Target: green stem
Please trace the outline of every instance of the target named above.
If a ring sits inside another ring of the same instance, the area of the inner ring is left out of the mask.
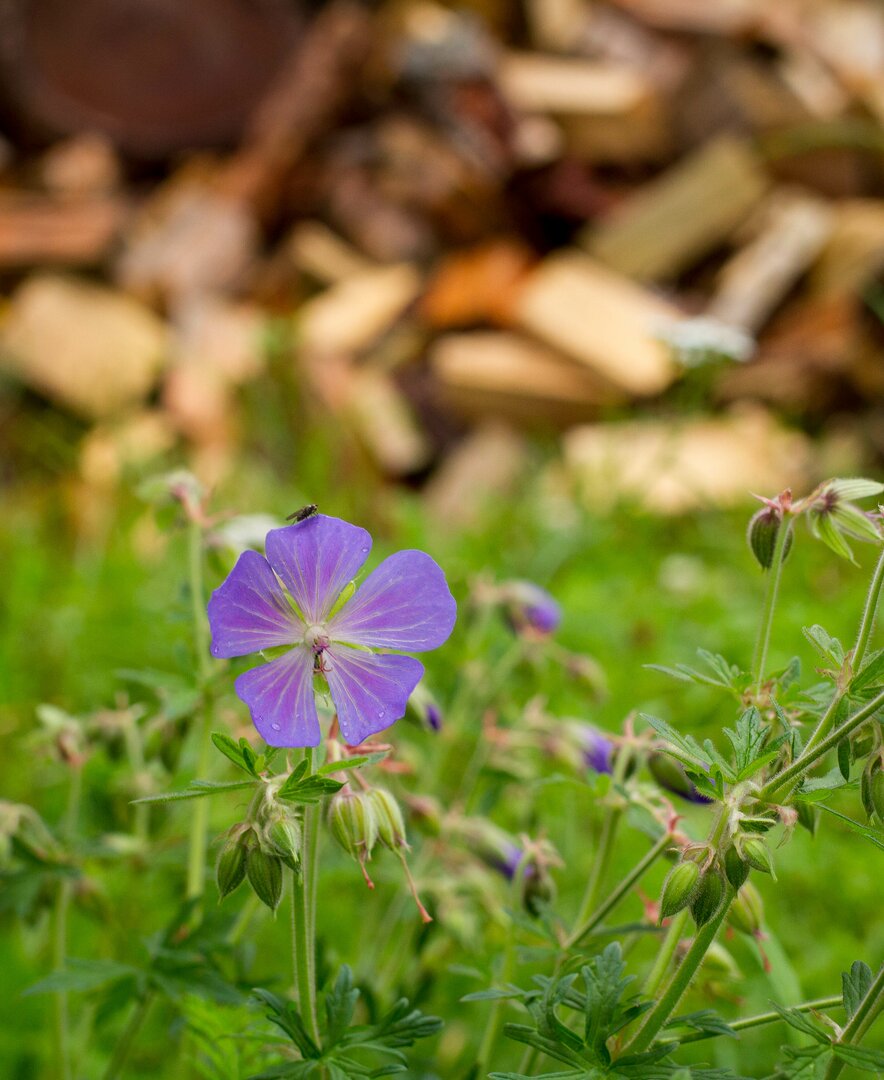
[[[52,956],[54,971],[64,970],[67,953],[68,918],[73,889],[72,877],[64,873],[59,882],[54,907],[53,943]],[[69,1005],[67,992],[61,991],[55,995],[54,1019],[56,1059],[59,1080],[70,1080],[72,1070],[69,1025]],[[75,764],[71,770],[66,807],[60,830],[61,839],[69,846],[76,833],[82,789],[82,769]]]
[[[491,1057],[498,1035],[503,1004],[503,999],[497,999],[492,1004],[488,1019],[477,1055],[474,1072],[477,1077],[482,1075],[484,1070],[491,1061]],[[510,900],[512,909],[517,912],[522,904],[522,892],[525,874],[528,864],[524,854],[518,864],[510,887]],[[511,981],[515,948],[515,927],[511,926],[508,930],[500,981],[504,985]]]
[[[147,992],[136,1004],[127,1024],[122,1033],[113,1053],[107,1069],[104,1074],[103,1080],[117,1080],[122,1074],[123,1067],[127,1060],[133,1044],[145,1020],[153,999],[152,994]]]
[[[728,886],[722,903],[713,918],[700,929],[682,962],[672,975],[665,989],[634,1038],[624,1049],[623,1055],[639,1053],[648,1049],[674,1012],[697,972],[718,931],[724,920],[736,894],[732,887]]]
[[[728,1026],[732,1032],[737,1032],[782,1021],[783,1017],[780,1013],[773,1011],[729,1022]],[[836,1008],[842,1006],[842,996],[838,995],[803,1003],[790,1007],[790,1011],[807,1012],[818,1010]],[[694,1033],[677,1039],[679,1046],[717,1037],[725,1033],[718,1031],[704,1031]]]
[[[758,694],[760,692],[767,660],[768,650],[778,595],[787,540],[791,527],[791,521],[784,519],[778,530],[771,565],[767,571],[768,575],[763,610],[753,656],[753,683]]]
[[[604,902],[596,909],[594,913],[575,929],[565,942],[565,949],[569,949],[580,943],[582,939],[600,924],[603,920],[617,905],[669,845],[672,839],[671,834],[667,832],[661,837],[632,870],[623,879]]]
[[[614,843],[623,811],[619,802],[608,807],[603,823],[598,846],[592,868],[575,922],[578,926],[583,924],[598,905],[604,881],[614,848]],[[626,776],[631,756],[630,749],[624,746],[616,756],[612,782],[612,787],[622,783]]]
[[[304,840],[299,871],[292,871],[292,942],[294,975],[298,1006],[308,1033],[317,1046],[321,1045],[316,1006],[315,945],[316,885],[316,857],[318,849],[319,808],[307,804],[304,811]],[[313,769],[313,748],[306,748],[305,753],[309,774]]]
[[[645,998],[654,998],[662,984],[685,928],[689,914],[688,910],[684,909],[675,916],[670,923],[665,937],[658,951],[644,986],[643,991]]]
[[[778,792],[799,779],[808,771],[830,750],[837,746],[841,740],[851,734],[884,706],[884,692],[882,692],[824,738],[814,747],[808,745],[802,753],[790,766],[774,777],[759,791],[758,798],[762,801],[775,801]]]
[[[882,585],[884,581],[884,549],[874,571],[859,627],[856,641],[851,658],[851,671],[857,673],[862,665],[875,621]],[[830,732],[838,708],[847,690],[839,689],[836,693],[805,747],[805,753],[815,749]]]
[[[844,1028],[837,1043],[842,1045],[857,1046],[884,1010],[884,965],[882,965],[876,977],[851,1018]],[[836,1080],[843,1070],[846,1061],[834,1056],[828,1067],[824,1080]]]
[[[188,526],[189,579],[192,609],[193,629],[197,668],[197,679],[201,697],[201,716],[195,776],[204,780],[208,771],[210,760],[213,701],[210,689],[212,672],[209,648],[210,643],[204,599],[203,564],[203,533],[199,523],[191,521]],[[195,800],[190,823],[186,894],[188,900],[202,897],[205,888],[206,846],[208,826],[208,799]]]

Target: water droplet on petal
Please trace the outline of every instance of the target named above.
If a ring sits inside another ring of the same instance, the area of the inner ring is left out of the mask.
[[[382,718],[386,716],[386,712],[383,708],[378,711],[378,718]]]
[[[363,546],[361,550],[362,550],[363,553],[368,553],[369,551],[369,547],[367,546]]]
[[[281,726],[277,723],[276,724],[275,722],[270,725],[272,730],[276,731],[280,731],[281,730]]]

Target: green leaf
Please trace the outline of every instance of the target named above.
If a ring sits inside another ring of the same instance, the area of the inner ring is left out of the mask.
[[[367,764],[374,764],[384,759],[388,755],[386,750],[370,754],[353,757],[338,761],[328,761],[316,769],[315,775],[322,776],[361,767]]]
[[[705,771],[709,769],[710,757],[707,751],[690,735],[684,735],[666,721],[641,712],[640,716],[663,738],[671,745],[665,748],[671,755],[690,767],[699,767]]]
[[[255,785],[255,780],[231,782],[219,782],[195,780],[190,783],[189,787],[181,791],[146,796],[132,801],[133,804],[146,804],[165,803],[195,799],[251,787]]]
[[[810,516],[811,529],[814,535],[823,542],[833,551],[840,556],[857,565],[851,549],[829,512],[813,513]]]
[[[859,695],[866,691],[879,687],[884,681],[884,650],[879,650],[871,656],[867,662],[861,669],[859,673],[854,676],[849,685],[849,692],[853,695]]]
[[[843,1002],[848,1019],[852,1018],[858,1007],[869,991],[873,981],[873,973],[870,967],[862,961],[855,961],[848,972],[842,973]]]
[[[831,480],[826,487],[844,500],[855,500],[875,496],[884,492],[884,484],[865,478],[844,478]]]
[[[353,986],[352,972],[348,966],[344,965],[340,970],[333,989],[326,997],[327,1033],[328,1042],[334,1045],[341,1039],[352,1021],[356,1004],[361,992]]]
[[[800,1032],[809,1036],[822,1045],[828,1045],[830,1041],[829,1035],[822,1025],[811,1016],[794,1008],[785,1008],[772,1001],[772,1007],[786,1023]]]
[[[65,992],[84,992],[100,988],[122,980],[136,978],[142,974],[138,968],[108,960],[68,958],[64,969],[55,972],[24,990],[21,996],[28,996],[46,993]]]
[[[217,732],[211,732],[211,739],[217,749],[239,768],[256,776],[252,768],[250,768],[245,758],[241,746],[225,733]]]
[[[865,1047],[847,1045],[843,1045],[836,1042],[832,1045],[835,1056],[862,1071],[878,1074],[884,1069],[884,1052]]]
[[[818,805],[821,810],[837,818],[849,827],[848,828],[869,840],[881,850],[884,850],[884,840],[878,832],[863,825],[834,809],[824,803],[820,802]]]
[[[723,1035],[733,1038],[738,1038],[737,1034],[725,1020],[712,1009],[705,1009],[695,1012],[675,1017],[669,1020],[666,1025],[667,1029],[671,1028],[686,1027],[694,1031],[713,1036]]]
[[[839,640],[831,636],[822,626],[816,624],[810,627],[803,627],[802,632],[807,639],[817,650],[823,658],[835,667],[840,669],[845,659],[845,655],[843,647]]]
[[[751,706],[742,713],[737,722],[736,731],[726,727],[724,731],[733,748],[737,778],[741,780],[762,752],[770,729],[762,723],[760,714],[756,706]]]

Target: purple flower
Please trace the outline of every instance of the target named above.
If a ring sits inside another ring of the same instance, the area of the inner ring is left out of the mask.
[[[533,636],[545,637],[553,633],[559,626],[561,619],[561,609],[552,596],[543,589],[531,582],[525,581],[511,581],[500,586],[500,594],[504,602],[508,619],[516,632]]]
[[[318,515],[267,533],[266,558],[254,551],[244,551],[223,584],[212,594],[208,607],[213,656],[229,658],[289,645],[292,649],[236,678],[235,691],[249,708],[255,726],[268,745],[285,747],[316,746],[322,738],[314,698],[314,676],[321,675],[327,683],[344,740],[354,746],[403,717],[408,699],[424,672],[423,665],[413,657],[376,651],[389,649],[423,652],[444,644],[454,627],[457,609],[441,569],[427,554],[414,550],[401,551],[386,559],[340,607],[336,607],[342,593],[366,561],[372,542],[369,532],[339,519]]]
[[[585,764],[596,772],[609,774],[613,772],[613,767],[615,748],[614,743],[602,733],[589,725],[582,725],[580,734]]]
[[[710,797],[703,795],[689,778],[681,764],[664,754],[652,753],[648,760],[648,767],[658,784],[666,790],[689,802],[700,804],[707,804],[713,801]]]

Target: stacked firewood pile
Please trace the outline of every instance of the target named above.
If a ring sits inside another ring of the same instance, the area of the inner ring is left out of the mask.
[[[522,429],[539,425],[563,432],[563,459],[583,481],[614,469],[622,486],[664,510],[716,500],[813,472],[808,432],[828,431],[884,451],[884,9],[877,0],[486,0],[448,5],[429,0],[297,4],[292,0],[200,0],[174,14],[156,0],[89,0],[74,6],[43,0],[3,0],[0,9],[3,115],[0,144],[0,397],[28,405],[18,386],[122,439],[138,431],[151,447],[188,442],[208,470],[221,473],[235,448],[238,387],[266,375],[267,328],[283,326],[293,372],[318,406],[351,427],[385,476],[422,476],[434,467],[433,496],[447,510],[516,474]]]

